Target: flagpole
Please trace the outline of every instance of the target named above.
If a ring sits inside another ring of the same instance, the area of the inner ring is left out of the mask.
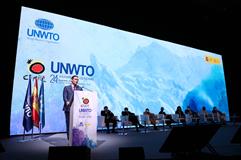
[[[41,139],[41,120],[42,122],[41,113],[42,115],[41,110],[42,108],[40,100],[42,99],[41,94],[40,96],[41,92],[41,89],[42,85],[41,83],[40,90],[38,98],[39,97],[38,101],[39,99],[39,136]],[[43,78],[41,78],[42,84],[43,82]]]
[[[32,129],[31,139],[33,139],[33,130],[34,126]]]
[[[38,98],[39,102],[39,132],[40,136],[42,133],[42,129],[45,125],[45,118],[44,113],[45,115],[44,107],[45,109],[44,102],[44,77],[45,79],[44,75],[41,79],[41,83],[39,95],[39,100]]]
[[[39,127],[39,136],[41,139],[41,121],[39,124],[40,129]]]

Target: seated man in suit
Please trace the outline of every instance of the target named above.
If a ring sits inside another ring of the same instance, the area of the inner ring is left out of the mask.
[[[161,107],[160,110],[159,114],[163,114],[165,118],[166,119],[167,119],[166,121],[166,125],[170,127],[171,127],[172,123],[175,123],[175,121],[173,120],[171,115],[170,114],[166,114],[165,110],[164,112],[164,107]]]
[[[136,115],[133,113],[127,110],[129,109],[126,107],[125,106],[124,111],[122,111],[122,116],[129,116],[129,121],[133,123],[132,124],[136,126],[136,131],[138,132],[139,131],[138,126],[142,128],[145,126],[141,125]]]
[[[101,111],[101,116],[105,116],[105,122],[107,129],[107,133],[110,133],[109,126],[110,123],[113,123],[112,132],[112,133],[116,133],[115,128],[117,125],[117,121],[118,121],[114,115],[108,108],[108,106],[104,106],[104,110]]]

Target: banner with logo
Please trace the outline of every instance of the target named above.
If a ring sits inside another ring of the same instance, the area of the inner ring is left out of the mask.
[[[90,148],[95,148],[97,145],[97,97],[97,93],[96,92],[86,91],[75,91],[74,96],[74,101],[71,107],[70,116],[70,133],[69,144],[72,146],[86,146]]]
[[[161,40],[156,39],[142,35],[121,30],[102,25],[48,12],[22,6],[21,11],[15,68],[13,80],[11,111],[10,134],[15,135],[22,134],[24,128],[22,124],[24,112],[23,108],[28,81],[31,74],[31,84],[34,84],[34,78],[40,80],[44,78],[44,111],[45,124],[41,133],[47,133],[62,132],[66,131],[64,113],[62,109],[64,104],[63,99],[63,88],[71,83],[71,77],[76,74],[79,78],[79,85],[97,92],[99,106],[97,112],[98,116],[105,105],[117,116],[120,116],[125,107],[139,116],[148,107],[150,111],[157,114],[160,110],[160,105],[165,108],[166,113],[175,113],[176,107],[180,105],[184,111],[188,105],[194,111],[199,112],[204,105],[209,113],[215,105],[216,107],[228,116],[229,112],[222,57],[221,55]],[[38,134],[40,128],[33,126],[33,132]],[[31,134],[30,129],[27,134]]]

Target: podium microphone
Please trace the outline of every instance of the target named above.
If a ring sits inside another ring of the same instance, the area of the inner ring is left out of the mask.
[[[83,91],[84,89],[88,91],[92,91],[92,90],[83,86],[81,87]]]

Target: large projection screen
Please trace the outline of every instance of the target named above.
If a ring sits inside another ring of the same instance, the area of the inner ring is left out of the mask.
[[[149,108],[151,112],[158,114],[162,105],[165,109],[165,112],[170,114],[175,112],[177,106],[181,106],[184,111],[189,104],[193,110],[198,112],[204,105],[209,113],[215,105],[220,110],[226,113],[227,121],[229,118],[229,112],[224,73],[223,64],[221,55],[145,36],[116,29],[109,27],[72,18],[47,12],[26,7],[21,7],[21,15],[15,69],[13,90],[12,94],[10,134],[13,135],[23,134],[23,119],[24,111],[23,107],[28,83],[28,75],[31,75],[32,89],[34,88],[34,82],[33,77],[39,77],[38,88],[38,93],[40,89],[40,79],[44,77],[44,88],[45,126],[42,130],[42,133],[58,132],[65,132],[65,121],[63,109],[63,90],[64,86],[70,84],[70,77],[77,74],[80,78],[79,85],[88,90],[96,91],[98,95],[98,115],[105,105],[118,117],[125,106],[138,115],[142,114],[145,108]],[[38,132],[38,129],[34,128],[34,132]]]

